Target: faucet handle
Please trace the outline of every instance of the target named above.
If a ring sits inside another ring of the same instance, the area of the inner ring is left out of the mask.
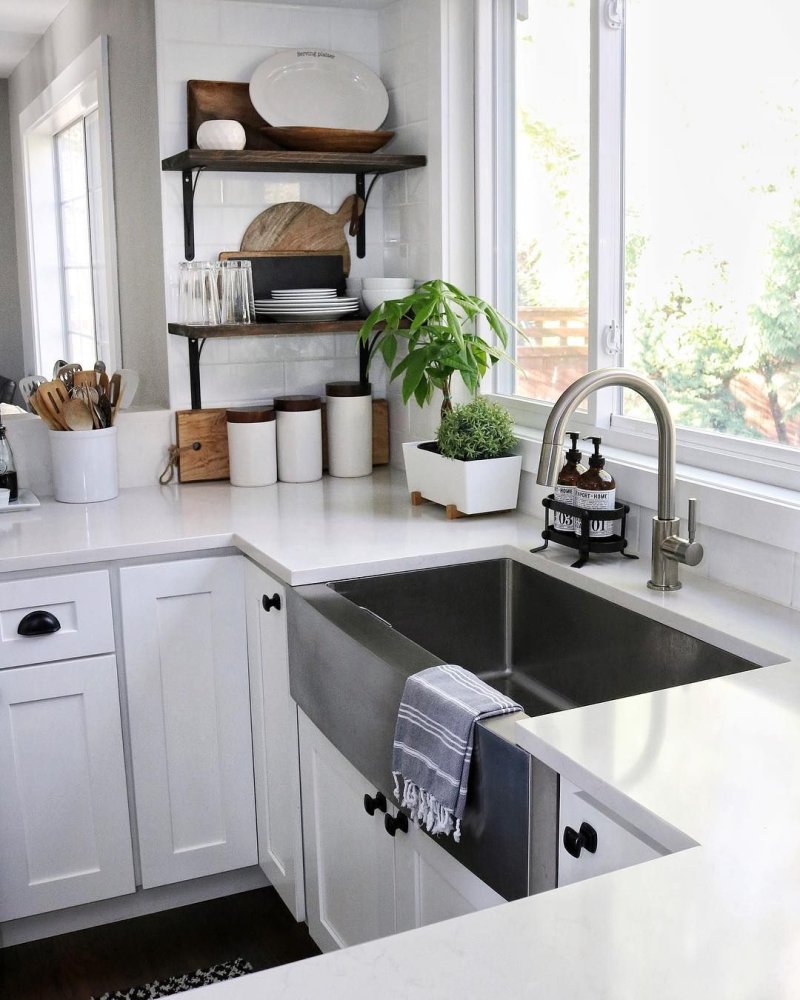
[[[688,503],[688,537],[690,542],[694,542],[696,535],[696,514],[697,502],[696,498],[689,498]]]
[[[695,540],[696,534],[696,512],[697,502],[695,498],[690,498],[688,508],[688,540],[676,534],[667,536],[661,543],[661,550],[666,558],[690,566],[696,566],[702,561],[704,553],[703,546]],[[677,518],[673,523],[677,526]]]

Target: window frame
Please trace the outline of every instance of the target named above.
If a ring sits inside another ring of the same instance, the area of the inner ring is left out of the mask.
[[[590,217],[589,339],[588,370],[624,365],[624,115],[625,51],[624,0],[591,0]],[[490,12],[484,4],[476,38],[476,132],[493,140],[476,144],[476,211],[479,221],[489,212],[497,220],[493,241],[479,241],[476,262],[478,294],[495,302],[504,314],[513,315],[514,259],[513,201],[514,181],[514,21],[519,6],[512,0],[494,0]],[[800,449],[680,426],[677,430],[678,461],[697,470],[730,475],[769,486],[800,490]],[[597,431],[608,446],[646,455],[656,455],[655,424],[623,414],[621,388],[591,394],[587,413],[574,415],[575,428],[587,435]],[[500,366],[485,378],[484,393],[506,405],[521,429],[542,430],[552,405],[512,394],[509,366]],[[609,13],[622,9],[623,26],[611,27]],[[613,323],[621,334],[621,351],[614,350]]]
[[[66,342],[60,213],[55,143],[57,134],[76,121],[97,111],[100,149],[102,258],[103,295],[93,290],[96,334],[107,330],[108,355],[104,359],[111,369],[121,367],[123,362],[121,347],[109,99],[107,37],[100,35],[19,114],[19,130],[25,202],[24,250],[28,269],[28,312],[24,310],[24,359],[26,371],[46,374],[55,350],[57,357]]]

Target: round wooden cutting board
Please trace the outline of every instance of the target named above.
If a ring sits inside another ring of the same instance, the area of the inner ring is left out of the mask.
[[[345,274],[350,272],[350,253],[343,227],[350,225],[356,195],[349,195],[334,215],[310,203],[298,202],[287,202],[270,207],[256,217],[247,228],[241,243],[241,251],[280,251],[285,252],[322,251],[343,256]],[[359,198],[359,215],[364,211],[363,201]]]

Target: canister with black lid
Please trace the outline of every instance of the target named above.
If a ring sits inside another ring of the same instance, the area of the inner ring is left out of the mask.
[[[284,482],[309,482],[322,478],[322,446],[321,401],[320,396],[308,395],[289,395],[275,398],[274,405],[276,411],[278,478]]]
[[[277,464],[275,410],[270,406],[264,407],[238,408],[226,410],[230,479],[233,486],[249,487],[271,485],[277,481]]]
[[[372,474],[372,401],[370,384],[357,381],[337,381],[326,384],[326,409],[328,456],[328,472],[335,477],[359,477]]]

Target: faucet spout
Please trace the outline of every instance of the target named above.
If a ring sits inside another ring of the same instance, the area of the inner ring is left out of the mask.
[[[679,521],[675,516],[675,458],[676,444],[675,429],[666,398],[652,381],[632,371],[621,368],[610,368],[592,371],[580,377],[565,390],[554,404],[546,423],[536,482],[542,485],[552,485],[556,479],[565,435],[575,410],[586,397],[596,390],[614,386],[632,389],[645,399],[653,412],[658,432],[658,491],[657,514],[653,524],[652,572],[648,587],[659,590],[675,590],[680,588],[677,570],[679,562],[689,561],[683,557],[684,548],[676,544]],[[697,551],[701,547],[692,540],[694,559],[699,562]]]

